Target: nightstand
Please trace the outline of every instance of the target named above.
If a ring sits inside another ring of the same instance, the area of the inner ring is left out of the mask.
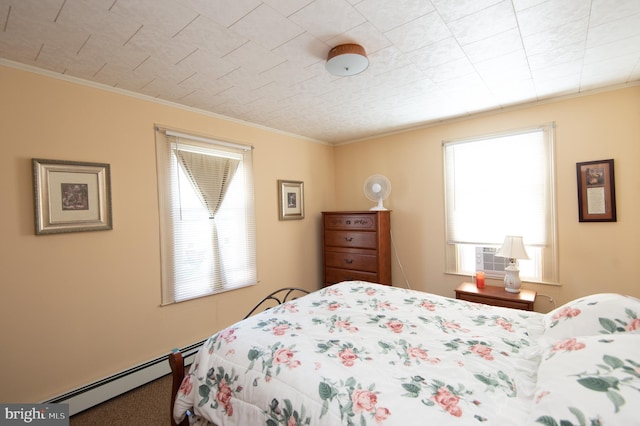
[[[534,305],[537,293],[531,290],[521,289],[519,293],[510,293],[505,291],[504,287],[490,286],[486,286],[482,289],[478,288],[474,283],[462,283],[455,291],[457,299],[473,302],[481,303],[494,306],[504,307],[530,311],[534,311]]]

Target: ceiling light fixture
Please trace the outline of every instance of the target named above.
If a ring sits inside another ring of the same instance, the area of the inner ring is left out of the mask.
[[[342,77],[347,76],[352,76],[360,73],[367,69],[369,62],[364,48],[357,44],[344,44],[333,47],[329,52],[325,67],[331,74]]]

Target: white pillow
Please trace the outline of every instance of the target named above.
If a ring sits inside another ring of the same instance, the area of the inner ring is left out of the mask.
[[[587,336],[560,340],[543,352],[538,372],[538,379],[531,412],[527,424],[559,425],[568,424],[639,425],[638,408],[640,404],[640,334],[622,333],[608,336]]]
[[[544,335],[554,339],[563,339],[572,337],[620,333],[640,333],[640,300],[634,298],[612,293],[603,293],[582,297],[566,304],[546,314],[543,321],[544,325]]]

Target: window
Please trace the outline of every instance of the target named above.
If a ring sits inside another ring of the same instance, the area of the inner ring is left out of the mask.
[[[476,268],[477,247],[498,248],[506,235],[518,235],[523,237],[530,260],[519,260],[522,279],[537,282],[557,283],[556,233],[554,180],[553,131],[555,127],[551,124],[534,128],[470,139],[444,142],[446,229],[446,273],[473,274]]]
[[[257,280],[252,165],[252,147],[232,144],[158,128],[156,133],[160,226],[162,281],[162,304],[168,304],[178,302],[254,284]]]

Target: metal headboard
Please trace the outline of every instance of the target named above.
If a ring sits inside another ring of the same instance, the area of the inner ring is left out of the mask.
[[[291,296],[293,292],[299,292],[305,294],[305,295],[311,293],[304,289],[292,287],[285,287],[287,288],[282,288],[271,293],[265,297],[251,309],[247,315],[243,319],[250,317],[254,312],[267,302],[272,301],[276,302],[275,306],[279,305],[288,301]],[[266,307],[265,310],[269,309],[274,306]],[[290,300],[295,300],[296,297],[294,297]]]

